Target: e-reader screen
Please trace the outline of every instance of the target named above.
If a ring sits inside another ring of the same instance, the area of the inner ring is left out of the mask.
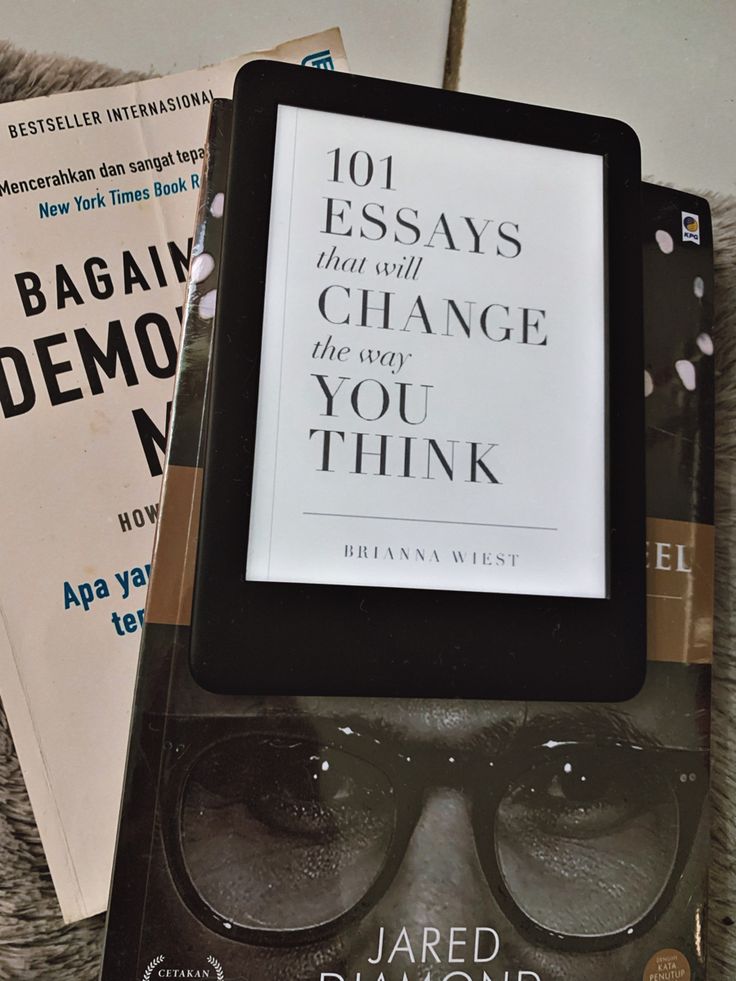
[[[603,158],[594,154],[280,104],[277,111],[252,493],[245,574],[248,580],[601,598],[607,595],[606,500],[606,334]]]

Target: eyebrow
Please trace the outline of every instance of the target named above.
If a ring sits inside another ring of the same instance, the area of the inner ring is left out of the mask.
[[[465,733],[461,724],[456,731],[446,730],[431,731],[418,735],[402,722],[389,720],[379,715],[365,715],[355,711],[327,717],[312,715],[312,719],[330,723],[346,735],[372,739],[378,742],[427,745],[445,743],[459,749],[486,749],[495,751],[542,744],[546,742],[592,742],[599,740],[617,741],[644,749],[661,748],[662,744],[656,736],[643,730],[626,715],[610,707],[581,705],[564,711],[551,711],[529,714],[528,707],[520,703],[521,713],[484,725],[471,724]]]
[[[515,725],[510,735],[511,746],[573,741],[590,742],[603,739],[645,749],[662,748],[662,743],[654,734],[643,729],[632,721],[629,716],[607,706],[580,705],[566,712],[545,712],[525,718],[522,722]]]

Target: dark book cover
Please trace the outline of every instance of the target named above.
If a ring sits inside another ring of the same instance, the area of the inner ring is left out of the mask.
[[[147,609],[102,979],[177,977],[306,981],[527,981],[703,979],[708,828],[707,805],[713,565],[713,465],[712,250],[708,204],[700,198],[648,184],[642,186],[647,392],[649,669],[644,690],[628,703],[602,704],[363,698],[271,698],[209,694],[194,682],[189,668],[189,630],[201,493],[204,421],[228,153],[229,103],[214,103],[190,280],[158,534]]]

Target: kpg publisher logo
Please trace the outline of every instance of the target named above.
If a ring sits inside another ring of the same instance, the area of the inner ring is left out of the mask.
[[[335,70],[334,62],[330,50],[328,49],[323,51],[311,53],[302,59],[301,63],[303,66],[312,67],[325,70]]]
[[[208,955],[206,959],[206,966],[196,967],[168,966],[165,955],[161,954],[151,960],[143,973],[141,981],[157,981],[157,979],[210,979],[210,981],[225,981],[225,975],[221,964],[214,956]]]
[[[700,245],[700,223],[699,216],[695,214],[686,212],[682,212],[682,240]]]

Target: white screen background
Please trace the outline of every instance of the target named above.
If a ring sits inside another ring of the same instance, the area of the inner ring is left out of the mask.
[[[602,157],[281,105],[278,112],[253,486],[246,572],[247,579],[593,597],[606,596],[604,208]],[[374,306],[391,291],[389,329],[383,329],[380,311],[369,312],[370,326],[360,326],[363,291]],[[363,456],[361,473],[355,473],[357,432],[367,453],[379,451],[385,435],[385,476],[378,456]],[[378,275],[377,263],[409,263],[409,280]],[[351,183],[348,163],[355,150],[357,181],[366,181],[366,153],[374,162],[374,179],[363,188]],[[480,312],[490,304],[488,331],[497,338],[512,327],[510,341],[490,341],[480,330]],[[427,419],[409,426],[398,414],[403,383],[408,417],[421,417],[427,391]],[[451,314],[448,331],[448,298],[470,319],[470,338]],[[344,269],[317,268],[318,258],[334,249]],[[522,308],[540,324],[522,344]],[[329,337],[335,349],[349,349],[342,362],[320,356]],[[376,417],[389,399],[386,414],[372,422],[361,419],[350,402],[355,386],[362,415]],[[323,470],[325,428],[345,435],[330,437],[329,473]],[[454,474],[450,480],[428,441],[442,450]],[[420,229],[419,241],[408,245],[415,233],[396,221],[396,212]],[[331,415],[316,373],[335,394]],[[378,224],[360,217],[364,207],[387,225],[384,237]],[[328,198],[334,198],[331,234],[326,231]],[[472,459],[472,443],[496,483]],[[335,148],[340,148],[340,183],[334,182]],[[384,356],[384,364],[364,361],[368,349]],[[326,286],[325,311],[335,324],[321,316],[318,300]],[[430,330],[417,312],[417,296],[426,312]],[[406,437],[411,437],[411,464],[406,469]],[[390,156],[392,189],[384,188]]]

